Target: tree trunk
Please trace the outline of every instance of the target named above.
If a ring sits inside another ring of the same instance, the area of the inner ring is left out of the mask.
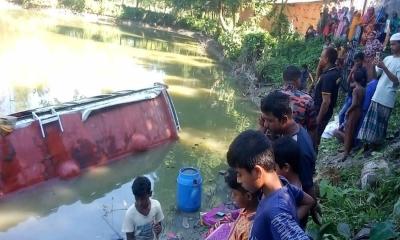
[[[234,10],[232,10],[233,24],[234,29],[235,28],[237,21],[236,23],[237,16],[236,15],[236,11]]]
[[[223,13],[223,4],[221,0],[219,3],[219,18],[220,24],[221,26],[224,31],[228,31],[229,29],[229,28],[224,18]]]

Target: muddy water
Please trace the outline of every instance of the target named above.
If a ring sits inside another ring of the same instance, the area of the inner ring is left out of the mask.
[[[207,57],[194,39],[177,34],[125,25],[119,26],[91,23],[81,17],[70,17],[32,11],[3,9],[0,13],[0,67],[1,71],[0,114],[6,114],[31,108],[53,104],[123,89],[130,89],[134,85],[145,84],[151,81],[163,81],[167,83],[181,121],[182,128],[179,141],[140,155],[121,160],[113,164],[91,170],[79,177],[68,181],[53,180],[8,196],[0,200],[0,239],[12,240],[37,239],[117,239],[122,235],[120,231],[125,208],[132,204],[133,198],[130,188],[133,177],[146,173],[154,185],[154,197],[160,201],[166,215],[164,235],[170,232],[181,234],[186,239],[198,239],[197,214],[187,215],[176,212],[175,204],[176,178],[180,167],[191,166],[199,168],[204,179],[203,190],[203,210],[224,200],[226,196],[222,179],[217,172],[226,168],[225,155],[227,146],[237,132],[253,126],[256,121],[257,110],[248,102],[237,97],[237,89],[226,79],[223,71],[213,60]],[[182,227],[182,221],[187,217],[189,221],[189,229]]]

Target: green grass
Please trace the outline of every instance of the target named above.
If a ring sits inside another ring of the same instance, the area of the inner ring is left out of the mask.
[[[372,225],[372,231],[370,239],[399,239],[400,223],[399,219],[392,214],[394,210],[394,206],[400,197],[400,169],[391,167],[391,171],[390,175],[380,177],[377,187],[364,190],[360,187],[361,172],[363,165],[366,161],[383,159],[389,162],[389,166],[393,166],[393,162],[398,161],[398,156],[387,156],[386,152],[389,149],[385,147],[367,160],[361,153],[355,156],[352,164],[348,167],[337,168],[336,166],[328,169],[321,161],[318,166],[322,179],[320,183],[320,198],[323,214],[324,226],[318,226],[312,223],[309,227],[310,233],[317,239],[348,239],[354,236],[357,232],[368,224]],[[320,162],[325,156],[334,155],[341,146],[335,139],[323,139],[320,148]],[[391,136],[399,130],[400,122],[400,106],[396,105],[392,113],[388,129],[388,136]],[[400,104],[400,98],[398,94],[396,103]]]

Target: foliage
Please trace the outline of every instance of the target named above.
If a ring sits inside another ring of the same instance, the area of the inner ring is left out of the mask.
[[[388,240],[397,238],[400,236],[399,234],[395,232],[395,228],[392,222],[388,221],[386,221],[384,222],[375,224],[370,233],[370,239],[373,240]]]
[[[290,25],[289,21],[287,17],[283,12],[286,6],[285,4],[283,5],[275,5],[277,4],[273,5],[272,9],[267,16],[271,21],[272,19],[272,24],[271,35],[278,38],[285,38],[290,32]]]
[[[393,136],[395,132],[397,132],[400,128],[400,107],[395,106],[395,107],[392,112],[389,120],[388,129],[388,136]],[[400,96],[398,93],[396,96],[396,103],[399,103],[400,101]]]
[[[140,8],[138,8],[123,6],[122,9],[122,13],[120,16],[121,19],[128,19],[134,21],[145,23],[152,25],[171,26],[201,32],[207,35],[217,37],[219,33],[219,29],[218,24],[215,20],[204,18],[200,18],[192,16],[176,16],[172,14],[168,13],[164,13],[151,11]]]
[[[297,36],[292,36],[294,37],[279,40],[269,51],[266,51],[262,59],[257,63],[256,68],[256,73],[260,80],[266,82],[279,82],[281,79],[281,74],[283,69],[287,66],[293,64],[299,66],[303,65],[307,65],[310,70],[316,69],[318,62],[318,60],[322,50],[322,39],[317,38],[306,42],[302,39]]]
[[[104,0],[85,0],[85,12],[91,13],[94,14],[110,16],[120,16],[122,12],[121,11],[121,7],[113,2],[112,1]]]
[[[189,16],[184,16],[186,17],[182,17],[178,18],[177,23],[176,25],[182,28],[201,32],[209,36],[215,37],[217,38],[219,34],[220,30],[217,21],[210,19],[204,18],[200,18]]]
[[[61,0],[59,3],[61,6],[72,10],[72,11],[81,13],[82,12],[85,10],[85,0]]]
[[[146,12],[147,11],[141,8],[138,8],[128,7],[124,5],[123,7],[122,5],[122,13],[120,17],[122,19],[127,19],[135,21],[142,21],[144,18]]]
[[[361,165],[353,168],[341,170],[341,178],[340,185],[336,185],[325,179],[320,182],[320,190],[321,204],[323,212],[324,225],[320,227],[313,225],[310,230],[311,235],[315,237],[314,239],[336,239],[340,238],[349,239],[353,236],[355,232],[368,223],[375,222],[371,232],[371,239],[391,239],[397,236],[396,228],[387,219],[392,213],[393,207],[400,194],[400,182],[399,171],[390,176],[385,178],[381,178],[378,188],[373,191],[362,190],[357,187],[358,183],[358,175],[361,169]]]
[[[260,31],[256,31],[248,33],[244,36],[243,40],[242,53],[241,53],[245,58],[246,62],[257,61],[261,58],[264,52],[269,50],[273,47],[275,46],[275,40],[268,32]]]
[[[272,48],[276,43],[276,39],[272,37],[269,33],[259,27],[256,21],[254,22],[249,22],[245,23],[238,27],[230,31],[222,32],[218,39],[219,42],[224,48],[225,55],[232,60],[239,60],[239,63],[253,63],[261,58],[264,52]]]
[[[219,43],[223,46],[224,50],[224,54],[230,59],[232,60],[236,60],[239,56],[241,51],[242,43],[242,35],[237,31],[226,31],[228,32],[223,32],[219,37],[218,39]]]
[[[14,3],[20,4],[25,8],[45,7],[52,7],[52,6],[54,2],[51,0],[18,0]]]

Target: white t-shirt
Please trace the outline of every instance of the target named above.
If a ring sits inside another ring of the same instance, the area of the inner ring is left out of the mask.
[[[396,89],[398,88],[393,86],[393,82],[389,78],[384,71],[379,79],[376,90],[372,98],[373,101],[390,108],[394,108],[396,97]],[[400,81],[400,57],[388,56],[383,61],[385,65],[391,73],[395,74]],[[380,71],[382,73],[382,69],[378,69],[378,76]]]
[[[386,22],[385,26],[384,33],[389,33],[390,31],[390,19],[387,19]]]
[[[151,204],[151,208],[149,214],[145,216],[138,212],[134,203],[130,206],[125,215],[124,221],[122,227],[122,232],[126,233],[135,232],[135,240],[156,240],[155,235],[153,231],[153,223],[157,223],[161,222],[164,218],[160,203],[156,200],[150,198]]]

